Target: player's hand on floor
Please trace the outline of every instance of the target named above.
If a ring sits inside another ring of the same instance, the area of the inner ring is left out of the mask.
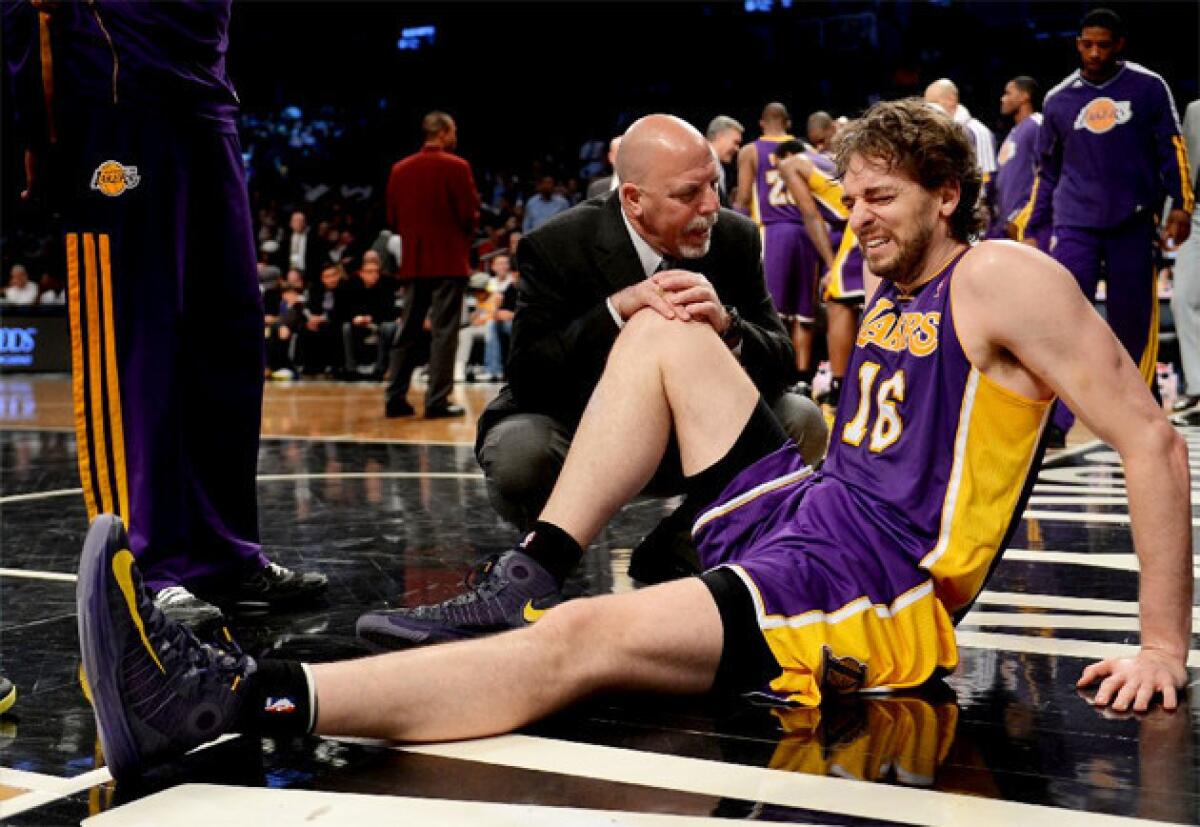
[[[1088,665],[1076,685],[1081,688],[1100,680],[1099,687],[1092,702],[1096,706],[1110,706],[1117,711],[1132,710],[1136,712],[1146,711],[1155,695],[1161,694],[1164,709],[1175,709],[1178,704],[1178,690],[1187,685],[1188,675],[1184,660],[1160,650],[1143,648],[1134,658],[1111,658]]]

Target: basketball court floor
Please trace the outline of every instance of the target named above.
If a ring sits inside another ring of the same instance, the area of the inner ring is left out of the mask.
[[[818,710],[766,708],[746,702],[623,696],[596,698],[513,735],[477,741],[413,747],[311,738],[288,742],[232,737],[201,748],[136,788],[114,787],[99,755],[93,716],[79,686],[73,577],[87,522],[76,469],[69,386],[65,377],[0,377],[0,669],[20,687],[18,705],[0,720],[0,821],[14,825],[371,825],[700,825],[735,819],[806,824],[1102,825],[1134,818],[1200,824],[1200,688],[1195,681],[1178,712],[1124,715],[1095,711],[1073,685],[1088,660],[1131,649],[1137,640],[1136,571],[1122,474],[1116,454],[1100,443],[1081,441],[1046,461],[1012,546],[959,631],[961,666],[945,682],[903,695],[854,697]],[[326,606],[297,614],[237,620],[234,629],[244,649],[256,655],[322,660],[367,654],[353,634],[354,619],[367,607],[430,602],[451,596],[475,558],[507,548],[517,537],[491,511],[472,451],[473,421],[496,386],[467,390],[467,422],[384,421],[380,386],[304,383],[268,388],[259,476],[261,534],[268,554],[284,564],[322,569],[331,580]],[[618,515],[593,546],[571,588],[580,594],[632,588],[624,572],[630,550],[669,506],[661,501],[637,500]],[[1177,419],[1191,447],[1193,535],[1200,544],[1200,412]],[[1193,638],[1189,664],[1200,678],[1200,640]]]

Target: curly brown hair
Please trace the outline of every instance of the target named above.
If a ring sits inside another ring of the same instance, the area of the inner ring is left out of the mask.
[[[844,175],[850,158],[855,155],[885,163],[892,170],[898,169],[909,175],[927,190],[932,191],[950,181],[957,181],[961,191],[960,201],[949,220],[951,235],[957,240],[965,242],[982,231],[987,219],[980,203],[982,179],[974,150],[963,127],[918,97],[877,103],[839,132],[832,146],[839,178]]]

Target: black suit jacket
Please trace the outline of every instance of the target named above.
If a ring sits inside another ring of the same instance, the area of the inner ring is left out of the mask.
[[[306,230],[307,236],[307,242],[305,250],[305,260],[304,277],[307,284],[319,283],[322,268],[329,263],[328,252],[329,247],[318,235],[315,229],[311,227]],[[284,232],[276,258],[275,262],[285,274],[291,268],[290,255],[293,233],[290,228]]]
[[[521,279],[507,372],[510,383],[488,407],[480,421],[480,437],[503,417],[518,411],[548,414],[570,426],[576,425],[600,377],[619,330],[608,309],[606,299],[618,291],[645,279],[644,271],[623,221],[617,193],[589,200],[557,216],[521,240],[518,253]],[[706,257],[685,262],[684,267],[704,274],[713,285],[722,303],[736,307],[742,319],[741,363],[764,397],[772,400],[784,389],[794,369],[794,348],[768,294],[762,269],[759,233],[752,222],[733,211],[721,210]]]
[[[587,199],[606,196],[612,189],[612,183],[613,175],[600,176],[589,182],[586,193]]]

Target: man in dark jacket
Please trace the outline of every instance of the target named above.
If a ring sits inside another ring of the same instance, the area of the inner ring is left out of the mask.
[[[464,408],[449,402],[464,289],[470,271],[469,249],[480,214],[480,201],[469,163],[451,153],[457,145],[456,123],[448,114],[436,111],[425,115],[422,124],[425,142],[420,151],[398,162],[392,169],[387,188],[387,220],[389,228],[402,238],[402,255],[398,279],[410,280],[403,318],[391,357],[391,377],[385,395],[387,417],[409,416],[415,412],[406,397],[412,373],[417,366],[419,340],[426,315],[430,316],[432,331],[429,380],[424,413],[426,419],[463,416]]]
[[[765,289],[758,232],[750,221],[718,206],[716,162],[702,134],[674,117],[659,115],[642,119],[625,134],[618,156],[619,190],[602,199],[593,199],[561,215],[522,240],[519,252],[521,281],[507,374],[510,381],[481,417],[476,446],[494,508],[522,530],[531,526],[554,485],[576,427],[625,320],[647,304],[664,315],[678,313],[712,326],[724,339],[810,463],[823,456],[828,431],[814,403],[785,391],[795,362],[791,343]],[[657,581],[672,574],[660,547],[685,545],[694,507],[687,503],[638,548],[631,570],[640,581]],[[648,490],[676,494],[682,479],[675,452],[670,452]]]

